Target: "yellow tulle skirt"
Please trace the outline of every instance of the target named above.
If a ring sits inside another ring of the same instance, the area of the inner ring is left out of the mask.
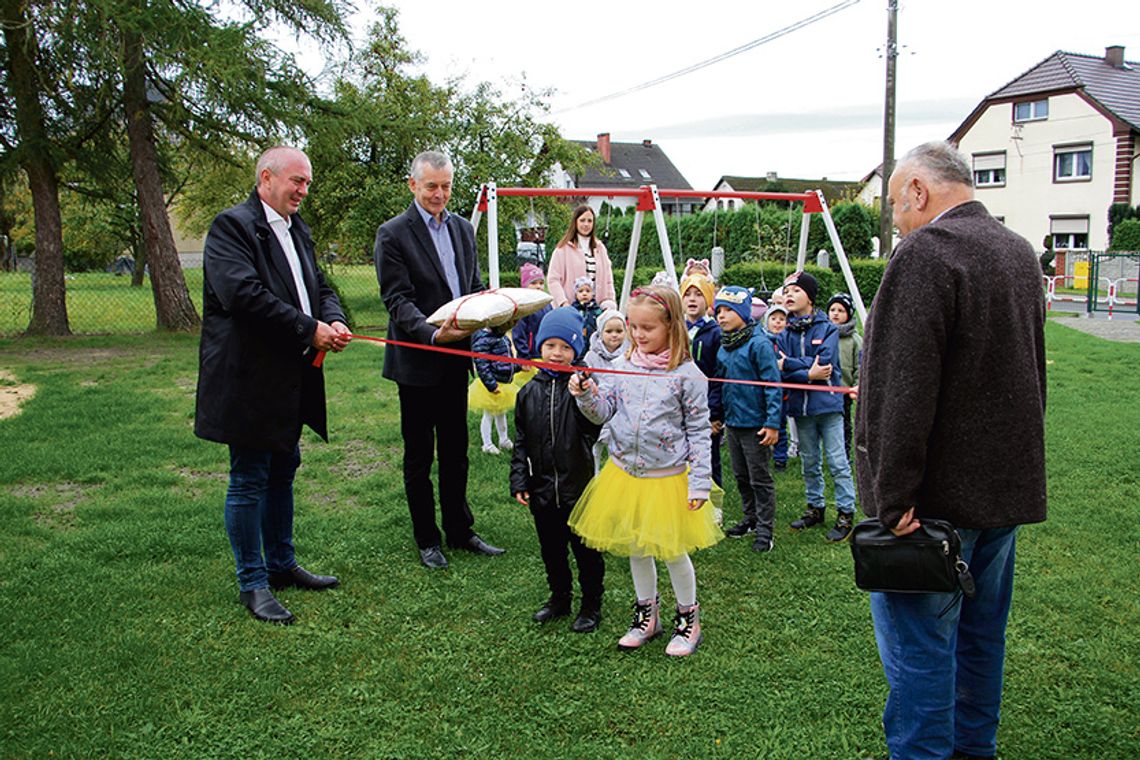
[[[499,393],[495,394],[490,392],[477,376],[469,386],[468,397],[468,409],[486,411],[496,415],[513,410],[519,387],[511,383],[498,383]]]
[[[656,478],[638,478],[624,472],[610,459],[590,482],[572,511],[568,521],[570,526],[591,548],[623,556],[650,556],[670,560],[683,554],[715,545],[725,536],[716,523],[712,505],[707,503],[695,512],[688,509],[688,473]]]
[[[520,389],[536,375],[539,370],[534,367],[521,367],[515,375],[512,381],[513,385]]]

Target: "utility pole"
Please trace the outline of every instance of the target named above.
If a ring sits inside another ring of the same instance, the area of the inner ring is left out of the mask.
[[[888,37],[885,50],[886,66],[886,75],[883,132],[883,155],[881,171],[880,221],[879,226],[880,258],[889,259],[892,252],[893,229],[892,214],[887,198],[888,183],[894,168],[896,65],[898,55],[897,38],[897,20],[898,0],[888,0]]]

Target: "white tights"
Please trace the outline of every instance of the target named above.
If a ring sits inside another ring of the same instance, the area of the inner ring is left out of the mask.
[[[509,439],[506,412],[494,415],[488,411],[483,411],[480,428],[482,438],[482,442],[484,446],[493,444],[492,437],[492,418],[497,429],[499,440],[501,442]]]
[[[696,588],[695,571],[689,555],[684,554],[666,563],[678,607],[690,607],[696,603]],[[657,595],[657,571],[655,558],[651,556],[630,556],[630,566],[636,594],[639,601],[654,600]]]

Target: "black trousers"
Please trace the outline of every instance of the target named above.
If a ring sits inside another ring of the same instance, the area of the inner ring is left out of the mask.
[[[578,578],[584,605],[597,605],[600,609],[605,569],[604,559],[601,553],[583,544],[579,536],[571,531],[567,523],[571,508],[561,509],[551,504],[537,504],[532,501],[531,507],[551,595],[564,598],[572,597],[572,577],[569,563],[567,547],[573,552],[578,569]]]
[[[471,537],[474,519],[466,498],[468,470],[467,375],[463,375],[459,381],[438,386],[425,387],[399,384],[401,431],[404,443],[403,473],[406,496],[416,543],[420,549],[441,545],[441,533],[435,522],[435,506],[431,472],[434,455],[438,452],[439,499],[443,530],[449,544],[462,544]]]

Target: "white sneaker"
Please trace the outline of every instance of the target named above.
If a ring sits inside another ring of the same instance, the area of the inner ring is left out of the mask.
[[[497,447],[490,443],[482,445],[482,452],[493,455],[497,455],[501,452]]]
[[[498,448],[504,451],[513,451],[513,443],[509,439],[499,440]]]

